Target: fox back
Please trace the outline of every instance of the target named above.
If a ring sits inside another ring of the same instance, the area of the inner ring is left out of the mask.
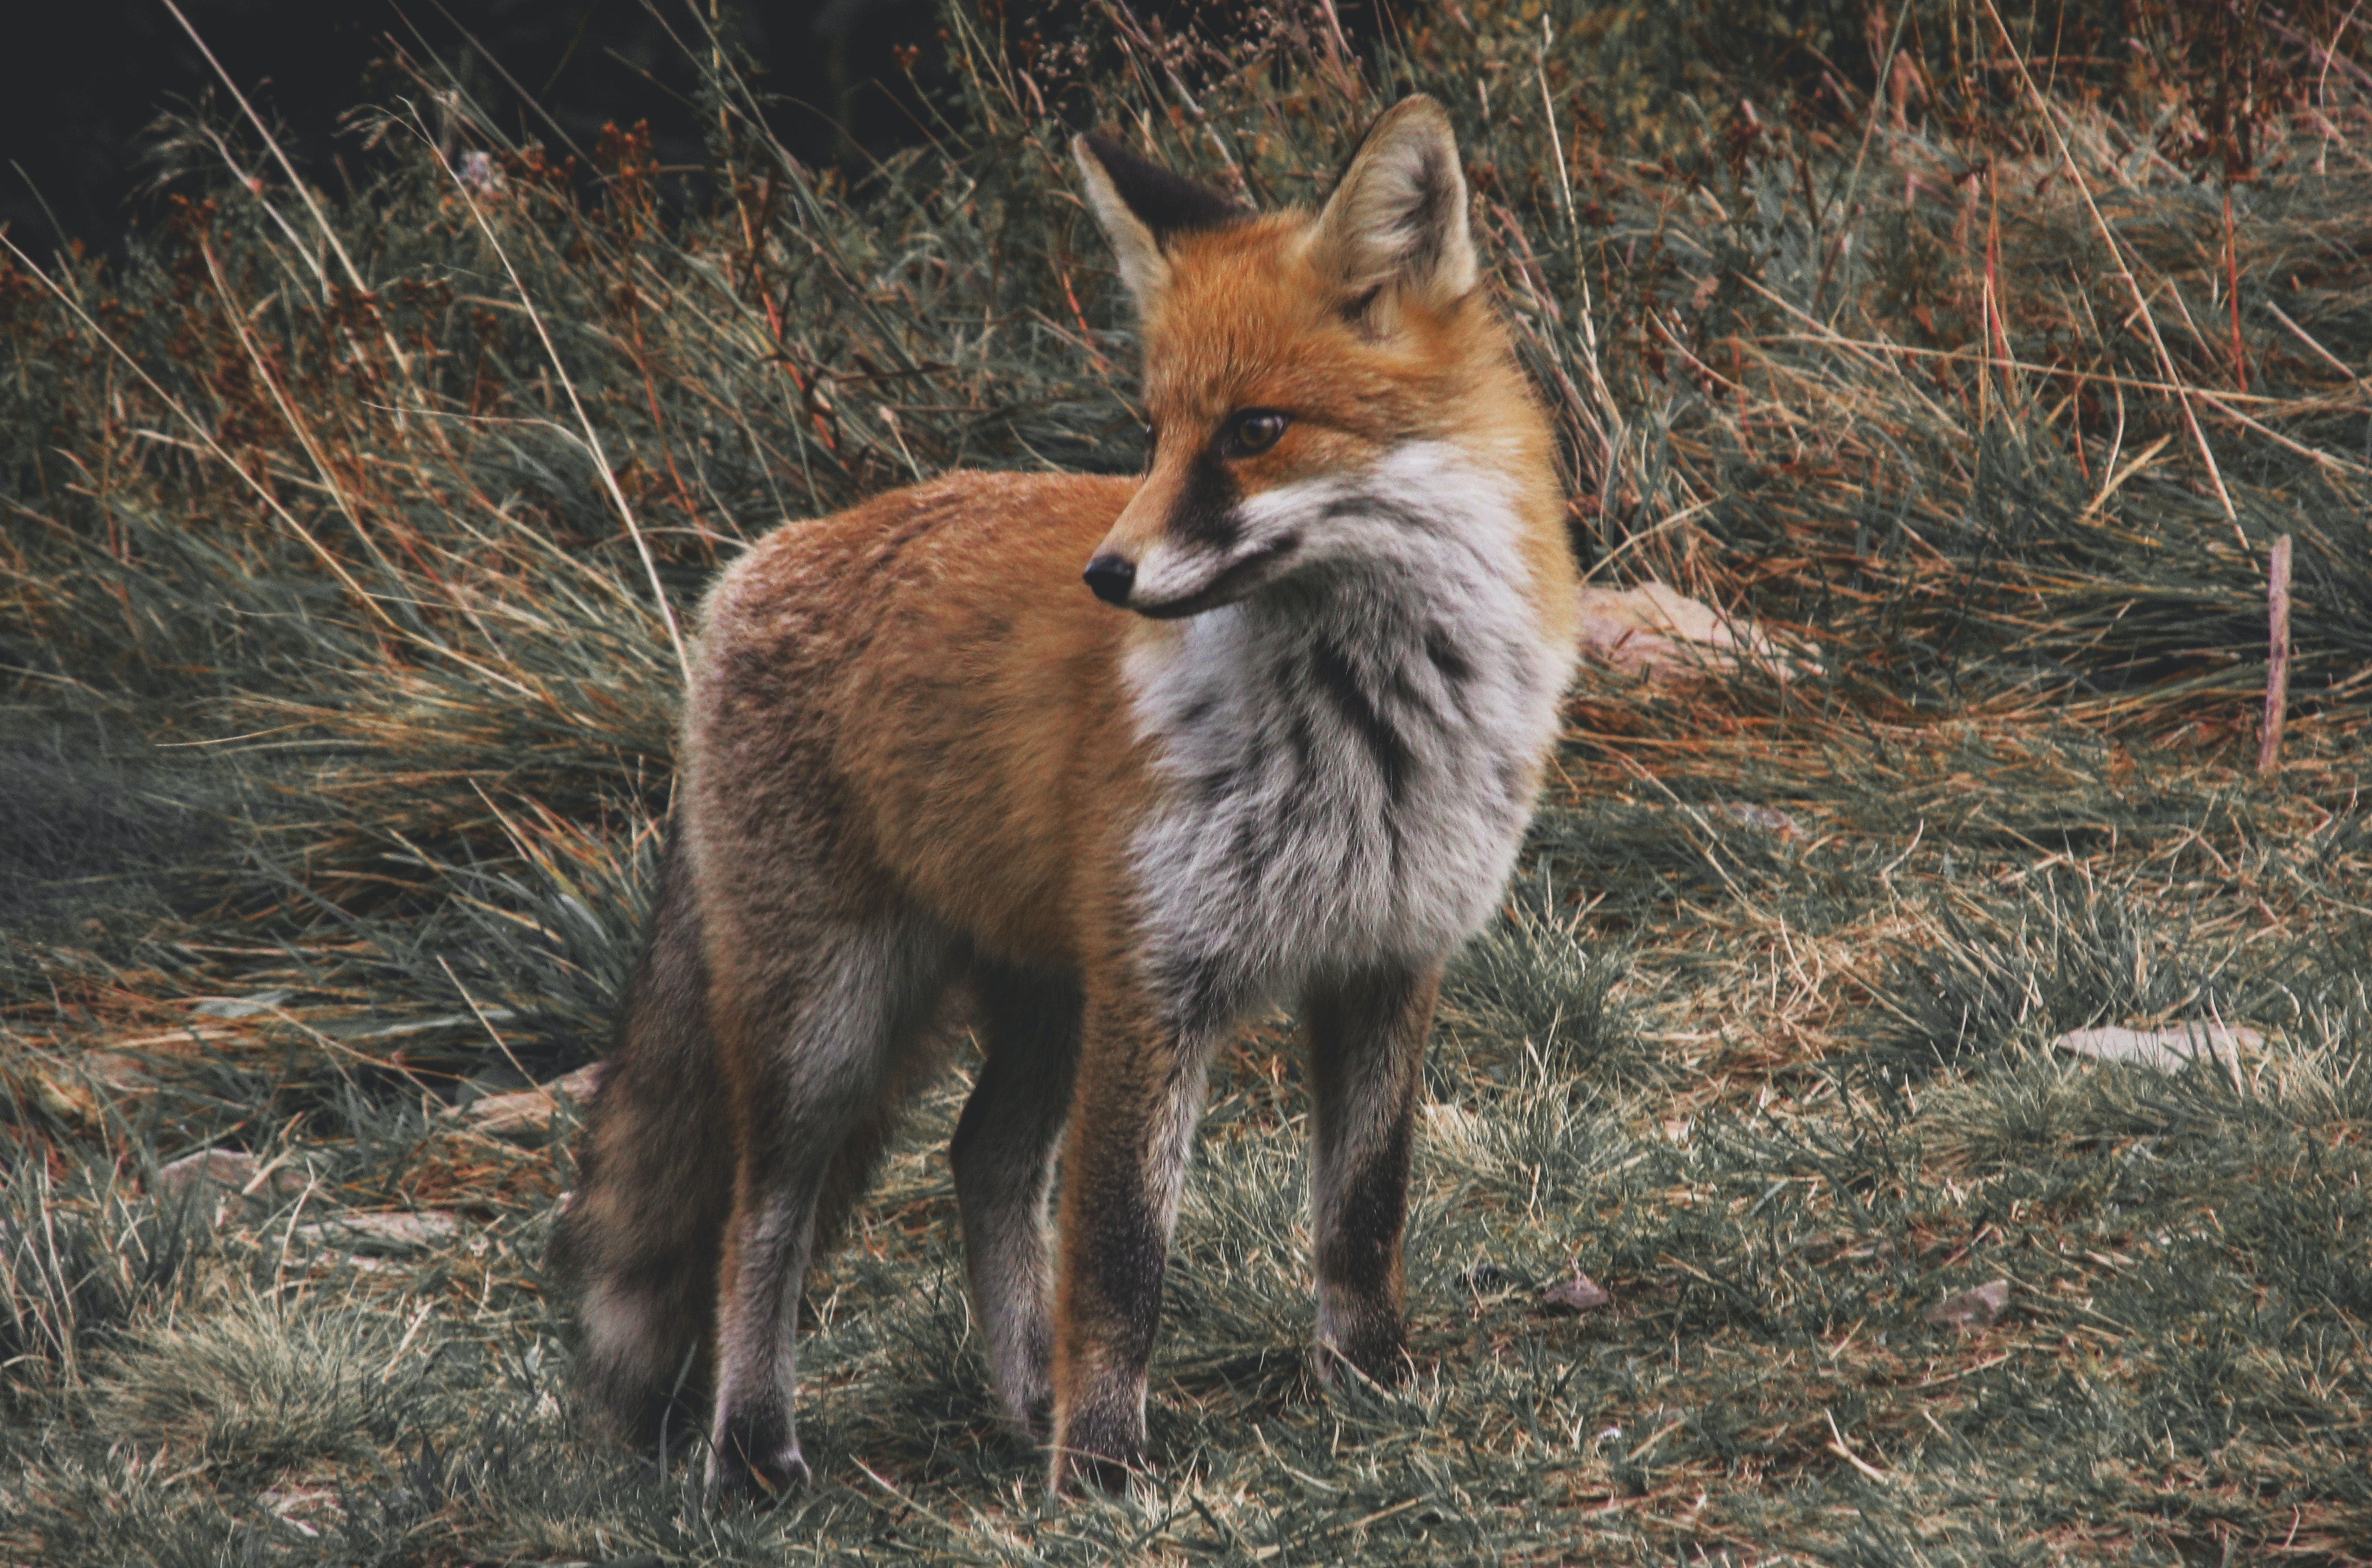
[[[1479,283],[1454,143],[1439,107],[1419,97],[1379,118],[1321,212],[1252,213],[1093,136],[1076,146],[1084,183],[1141,320],[1150,462],[1138,480],[961,473],[771,534],[725,573],[703,607],[668,878],[559,1240],[578,1281],[588,1387],[628,1424],[656,1420],[691,1367],[713,1388],[711,1479],[763,1493],[805,1472],[791,1421],[792,1328],[800,1281],[932,1058],[943,996],[964,992],[987,1055],[952,1149],[975,1307],[1002,1404],[1017,1430],[1053,1443],[1053,1476],[1115,1482],[1143,1462],[1145,1365],[1205,1064],[1248,1010],[1284,1002],[1308,1021],[1314,1064],[1320,1355],[1389,1378],[1401,1364],[1400,1262],[1410,1120],[1439,966],[1489,915],[1522,840],[1576,649],[1576,584],[1552,432]],[[1058,1150],[1065,1171],[1057,1257],[1043,1224]]]

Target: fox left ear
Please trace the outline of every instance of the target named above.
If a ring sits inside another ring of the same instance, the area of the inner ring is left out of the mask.
[[[1098,134],[1076,137],[1073,148],[1090,205],[1114,248],[1122,277],[1142,313],[1169,279],[1168,244],[1180,234],[1227,226],[1252,216],[1251,213],[1217,193],[1134,154],[1114,140]]]
[[[1429,304],[1444,305],[1462,296],[1476,285],[1478,268],[1468,221],[1468,198],[1453,130],[1446,112],[1431,97],[1420,94],[1401,99],[1371,123],[1318,221],[1312,238],[1314,257],[1358,296],[1388,288]]]

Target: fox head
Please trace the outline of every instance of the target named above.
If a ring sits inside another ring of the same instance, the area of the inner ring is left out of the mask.
[[[1411,528],[1450,528],[1482,505],[1527,518],[1560,512],[1551,432],[1482,289],[1455,137],[1444,110],[1429,97],[1410,96],[1372,123],[1322,210],[1257,214],[1092,134],[1073,144],[1089,204],[1115,250],[1120,274],[1140,315],[1152,457],[1145,481],[1085,568],[1086,583],[1101,599],[1160,619],[1194,615],[1287,580],[1390,557]]]

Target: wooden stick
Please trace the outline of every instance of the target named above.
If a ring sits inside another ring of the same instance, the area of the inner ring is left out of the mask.
[[[2290,649],[2290,583],[2293,537],[2284,533],[2273,545],[2269,566],[2269,665],[2258,770],[2261,774],[2270,774],[2276,766],[2285,713]]]
[[[2241,331],[2237,265],[2237,238],[2233,216],[2229,184],[2227,180],[2223,194],[2224,219],[2227,247],[2227,291],[2230,319],[2235,389],[2244,393],[2248,390],[2247,362]]]

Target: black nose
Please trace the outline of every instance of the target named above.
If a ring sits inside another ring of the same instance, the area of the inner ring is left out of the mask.
[[[1098,598],[1113,605],[1124,605],[1130,596],[1134,577],[1134,569],[1130,562],[1115,554],[1106,553],[1095,557],[1085,569],[1084,579]]]

